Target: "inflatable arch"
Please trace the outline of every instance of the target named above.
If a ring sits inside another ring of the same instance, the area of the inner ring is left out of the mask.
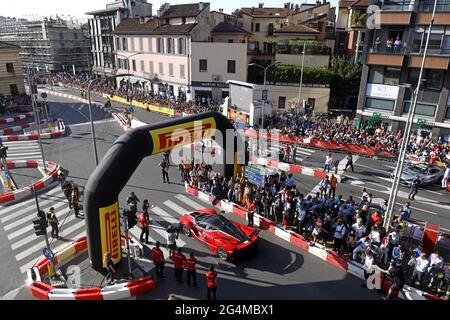
[[[223,175],[228,178],[233,175],[237,158],[237,142],[235,138],[240,135],[228,135],[228,139],[234,139],[233,162],[226,161],[227,152],[226,147],[227,131],[234,128],[226,117],[216,112],[209,112],[141,127],[125,134],[117,139],[91,175],[85,187],[84,194],[84,206],[89,255],[93,269],[99,271],[103,269],[103,255],[109,251],[116,264],[121,261],[120,228],[118,196],[134,172],[145,157],[167,151],[179,146],[189,144],[207,138],[211,138],[217,133],[222,133],[223,141],[217,141],[225,152],[222,152],[223,158]]]

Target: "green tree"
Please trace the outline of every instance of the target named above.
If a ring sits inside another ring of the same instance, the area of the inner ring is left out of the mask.
[[[329,107],[333,109],[339,108],[352,107],[347,105],[349,100],[348,97],[357,97],[358,95],[359,88],[361,77],[362,65],[354,63],[354,57],[350,56],[333,56],[330,61],[330,68],[334,75],[330,85],[330,98]]]

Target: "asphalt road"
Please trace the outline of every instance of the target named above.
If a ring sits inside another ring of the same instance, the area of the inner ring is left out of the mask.
[[[362,188],[364,187],[373,194],[373,201],[374,205],[382,203],[384,199],[388,199],[391,188],[391,180],[388,176],[395,170],[395,163],[354,156],[355,175],[347,171],[345,175],[348,179],[338,186],[337,193],[342,194],[344,198],[351,196],[355,199],[359,200],[362,194]],[[439,184],[425,186],[420,189],[415,201],[411,199],[412,217],[412,221],[422,225],[427,222],[432,223],[439,224],[444,231],[450,231],[450,193],[441,190]],[[306,167],[317,168],[323,168],[326,156],[329,152],[316,149],[308,149],[310,151],[298,154],[303,159],[299,164]],[[166,116],[136,108],[135,117],[141,121],[150,124],[168,120]],[[319,181],[312,177],[302,175],[297,177],[300,182],[299,186],[301,191],[307,194],[311,192],[317,185]],[[400,210],[406,201],[408,201],[409,188],[400,185],[398,196],[396,202],[396,211]],[[334,160],[343,160],[345,155],[341,153],[332,153]],[[57,89],[63,92],[79,95],[78,91],[70,89]],[[118,110],[123,110],[124,105],[113,102],[113,106]],[[94,95],[95,101],[107,101],[101,97]]]
[[[193,250],[200,261],[199,272],[199,282],[202,288],[189,290],[185,287],[176,284],[172,276],[171,263],[167,267],[168,279],[158,285],[158,289],[144,298],[166,299],[168,293],[175,293],[186,298],[197,299],[205,299],[205,281],[203,272],[212,262],[219,270],[218,295],[221,299],[380,299],[379,294],[360,288],[361,281],[309,254],[293,247],[272,235],[263,232],[259,248],[252,254],[238,261],[236,265],[220,261],[210,253],[208,249],[196,241],[182,236],[185,252]],[[87,107],[66,99],[50,97],[51,112],[64,119],[68,127],[68,134],[61,139],[47,140],[44,149],[46,159],[59,163],[65,168],[69,170],[68,179],[76,182],[83,187],[94,168],[94,163]],[[135,191],[140,200],[149,199],[152,204],[162,208],[169,203],[177,201],[179,195],[189,197],[184,191],[176,168],[169,169],[172,184],[162,184],[160,170],[156,169],[161,157],[153,156],[145,159],[133,175],[119,197],[119,206],[124,207],[125,200],[131,191]],[[30,298],[28,290],[22,287],[24,278],[18,269],[18,265],[11,250],[11,244],[5,234],[4,229],[0,227],[0,255],[2,259],[0,266],[0,295],[25,299]],[[94,116],[99,156],[103,156],[111,145],[123,132],[119,126],[100,111],[94,108]],[[150,123],[168,120],[163,116],[138,111],[136,116],[143,121]],[[163,226],[168,223],[154,212],[151,217]],[[196,198],[197,205],[208,207],[208,204],[199,204]],[[189,208],[181,203],[178,208]],[[181,214],[180,209],[175,214]]]

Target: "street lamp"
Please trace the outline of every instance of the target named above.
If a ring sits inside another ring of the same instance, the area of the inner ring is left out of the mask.
[[[266,67],[256,63],[251,63],[247,66],[255,66],[263,69],[264,71],[264,87],[265,97],[263,97],[263,105],[261,111],[261,129],[264,129],[264,118],[265,100],[266,100],[268,95],[267,93],[266,84],[266,80],[267,70],[276,65],[281,64],[280,62],[276,61],[270,65]]]
[[[90,80],[89,84],[88,85],[88,92],[89,112],[90,120],[92,137],[93,141],[93,145],[95,158],[96,167],[98,164],[98,156],[96,142],[94,124],[92,115],[91,96],[91,87],[93,83],[103,80],[120,77],[130,76],[130,74],[120,74],[118,75],[109,76],[105,77],[102,77]]]
[[[428,30],[426,42],[423,55],[417,86],[413,92],[411,105],[409,109],[403,138],[401,144],[400,150],[393,181],[383,226],[387,231],[394,213],[394,209],[398,191],[400,179],[403,170],[408,143],[410,139],[412,128],[420,87],[424,79],[422,79],[429,42],[431,33],[431,29],[434,22],[437,0],[435,0],[434,3],[433,11]],[[401,86],[411,89],[413,87],[409,84]]]
[[[127,70],[129,75],[128,76],[128,86],[132,87],[131,86],[130,77],[130,58],[131,58],[138,55],[144,54],[145,53],[141,51],[139,52],[138,52],[129,56],[127,56],[120,54],[115,54],[118,56],[125,58],[127,61]],[[132,107],[132,97],[130,100],[130,107]]]
[[[300,82],[299,87],[299,91],[298,102],[297,104],[300,111],[300,105],[302,89],[303,79],[304,62],[306,46],[306,42],[304,42],[303,45],[302,55],[301,72]]]

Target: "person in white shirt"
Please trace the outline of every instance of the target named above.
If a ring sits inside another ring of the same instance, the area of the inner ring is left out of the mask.
[[[171,257],[176,248],[176,240],[178,237],[178,233],[170,227],[167,230],[167,235],[166,235],[168,247],[169,249],[169,256]]]
[[[450,165],[447,164],[446,168],[441,184],[442,189],[446,189],[448,185],[448,183],[450,176]]]
[[[356,244],[357,245],[355,249],[353,250],[352,255],[352,259],[355,260],[356,260],[359,253],[362,252],[366,251],[369,247],[371,243],[371,241],[368,236],[367,236],[358,240]]]
[[[388,258],[389,245],[392,239],[390,235],[384,237],[382,242],[380,246],[380,261],[382,261],[387,266]]]
[[[425,253],[422,253],[420,257],[416,258],[415,263],[415,265],[411,280],[415,284],[417,284],[416,280],[417,281],[418,281],[421,287],[423,275],[426,271],[429,264],[429,262],[427,258]]]
[[[433,287],[435,283],[436,280],[438,279],[437,274],[439,271],[443,269],[444,264],[444,260],[437,250],[430,255],[429,260],[428,259],[429,263],[428,271],[430,275],[430,282],[428,286],[429,287]]]
[[[370,237],[372,241],[372,243],[378,246],[380,245],[381,240],[381,236],[379,230],[375,227],[377,226],[373,226],[371,230]]]
[[[400,237],[399,232],[400,231],[396,230],[392,232],[388,235],[392,238],[391,239],[390,243],[394,246],[395,246],[399,243]]]
[[[358,222],[352,225],[352,229],[354,230],[356,234],[356,238],[358,239],[362,238],[365,234],[366,232],[366,228],[363,224],[361,219],[359,219]]]
[[[346,233],[346,228],[341,219],[340,218],[337,222],[334,235],[334,240],[333,251],[340,254],[341,253],[342,241]]]
[[[330,172],[331,168],[332,168],[333,162],[334,161],[332,156],[330,152],[326,157],[324,169],[324,171],[327,170],[327,172]]]
[[[375,261],[372,251],[371,252],[370,248],[367,248],[364,260],[363,268],[364,272],[364,281],[363,285],[364,287],[367,286],[367,281],[374,271]]]
[[[368,189],[364,188],[363,187],[362,194],[361,198],[365,198],[364,197],[368,198],[369,196],[368,192],[367,194],[367,190]]]

